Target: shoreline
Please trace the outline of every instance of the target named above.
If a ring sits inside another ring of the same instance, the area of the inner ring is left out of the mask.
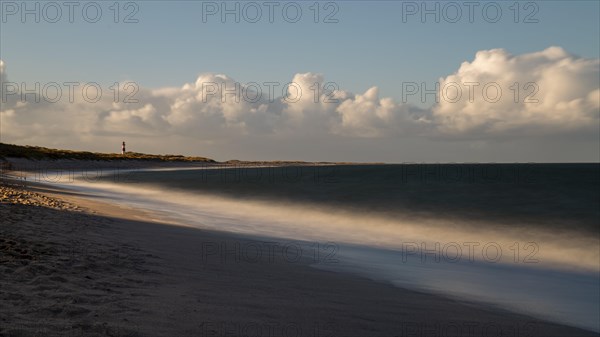
[[[0,204],[3,219],[8,223],[2,227],[3,235],[27,252],[13,258],[23,266],[12,267],[0,264],[7,278],[1,281],[7,306],[0,309],[0,333],[15,334],[20,331],[27,335],[33,330],[59,334],[68,325],[86,335],[102,335],[187,336],[222,335],[237,330],[261,326],[261,336],[269,336],[267,325],[272,329],[302,329],[302,336],[313,336],[315,329],[323,336],[407,336],[426,330],[447,328],[445,334],[460,321],[456,336],[465,336],[465,329],[470,326],[476,331],[493,326],[515,335],[544,336],[597,336],[592,332],[551,323],[486,306],[400,288],[353,275],[319,270],[309,266],[311,261],[283,259],[280,250],[273,259],[252,262],[239,256],[241,251],[235,248],[264,244],[264,238],[170,225],[149,220],[149,213],[85,199],[56,188],[37,184],[31,190],[49,199],[38,204]],[[43,207],[45,202],[54,202],[58,209]],[[40,250],[28,252],[31,241]]]
[[[37,159],[10,157],[0,157],[0,161],[18,168],[22,171],[29,171],[40,168],[45,169],[94,169],[143,168],[151,169],[160,168],[172,168],[201,167],[214,168],[241,167],[274,167],[297,166],[325,166],[338,165],[342,166],[353,165],[393,165],[393,163],[373,162],[329,162],[317,161],[313,162],[307,161],[253,161],[229,160],[221,162],[215,161],[173,161],[147,160],[131,158],[103,160],[75,159],[51,159],[47,158]]]

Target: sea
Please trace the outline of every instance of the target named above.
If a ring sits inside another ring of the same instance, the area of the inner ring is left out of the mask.
[[[148,211],[154,218],[180,225],[262,237],[265,241],[281,245],[291,261],[303,254],[315,268],[358,275],[400,287],[433,293],[600,332],[600,175],[600,163],[516,164],[409,164],[349,165],[245,166],[201,165],[197,167],[158,169],[133,168],[46,170],[34,171],[30,179],[53,183],[97,199]],[[256,246],[244,253],[247,259],[257,258]]]

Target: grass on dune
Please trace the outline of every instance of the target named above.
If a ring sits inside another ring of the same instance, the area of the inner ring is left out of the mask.
[[[124,155],[117,153],[102,153],[82,151],[61,150],[35,146],[24,146],[0,143],[0,158],[5,158],[9,157],[18,158],[37,159],[35,160],[50,159],[98,160],[102,161],[119,160],[140,160],[170,162],[216,162],[210,158],[200,157],[188,157],[180,155],[156,155],[132,152],[128,152]]]

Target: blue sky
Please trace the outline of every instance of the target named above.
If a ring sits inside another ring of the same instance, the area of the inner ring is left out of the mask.
[[[554,161],[598,161],[599,151],[597,98],[600,43],[600,1],[518,1],[478,2],[470,23],[466,1],[453,2],[463,11],[457,23],[448,23],[444,14],[455,15],[448,2],[362,1],[319,2],[319,23],[314,23],[314,2],[275,2],[274,23],[268,22],[266,1],[256,1],[264,15],[257,23],[235,22],[231,14],[224,23],[218,13],[202,20],[208,5],[222,6],[224,2],[180,1],[120,1],[118,23],[114,23],[113,1],[96,1],[103,12],[97,23],[86,23],[80,9],[91,2],[77,2],[72,23],[68,22],[68,8],[58,2],[64,15],[55,23],[46,22],[43,12],[38,24],[30,14],[24,23],[19,14],[9,13],[22,2],[1,1],[0,58],[3,63],[2,79],[17,82],[96,82],[105,88],[116,82],[134,81],[143,90],[179,87],[177,92],[145,93],[138,105],[95,104],[78,108],[72,117],[67,113],[76,105],[24,106],[2,102],[2,141],[104,151],[113,149],[108,144],[123,139],[139,139],[139,151],[164,152],[176,147],[181,153],[209,155],[220,159],[239,158],[371,161],[399,162],[398,153],[413,161],[453,160]],[[338,107],[278,104],[229,106],[197,103],[202,88],[195,87],[195,95],[182,87],[200,79],[240,83],[289,82],[295,79],[335,83],[345,93]],[[541,102],[536,108],[526,104],[439,105],[432,100],[421,102],[417,94],[402,102],[403,82],[425,82],[429,88],[439,81],[495,80],[494,76],[504,79],[506,86],[514,81],[538,83]],[[287,23],[281,9],[291,3],[304,11],[297,23]],[[440,6],[440,23],[430,14],[421,20],[422,5],[431,7]],[[122,23],[126,15],[137,6],[136,23]],[[42,112],[57,111],[62,117],[43,122]],[[249,2],[228,1],[225,6],[245,8]],[[325,16],[336,8],[335,23],[324,23]],[[497,22],[491,24],[497,6],[503,11]],[[420,11],[414,15],[407,14],[414,4]],[[48,2],[29,2],[39,4],[41,10]],[[206,74],[225,74],[223,79]],[[536,22],[525,23],[527,15]],[[520,15],[515,23],[515,8]],[[271,141],[281,146],[270,148]],[[296,145],[305,140],[306,147]],[[489,50],[501,48],[507,52]]]
[[[598,58],[599,49],[599,1],[537,1],[539,11],[534,17],[539,23],[514,23],[514,11],[508,7],[515,2],[500,2],[503,13],[498,23],[487,23],[479,10],[475,8],[474,23],[468,23],[465,6],[459,23],[447,23],[441,18],[438,25],[430,14],[422,24],[418,15],[407,16],[408,22],[402,23],[403,5],[398,1],[338,1],[337,23],[313,23],[308,2],[302,2],[303,16],[298,23],[286,23],[280,12],[274,15],[274,24],[266,21],[266,8],[259,23],[235,22],[231,15],[225,24],[216,16],[208,16],[208,23],[202,23],[202,1],[139,1],[138,23],[113,23],[107,2],[102,3],[103,17],[98,23],[90,24],[81,19],[81,14],[75,14],[76,23],[67,23],[65,13],[58,23],[23,24],[17,16],[7,16],[7,22],[2,24],[2,41],[0,58],[7,64],[12,78],[25,81],[47,81],[80,80],[108,83],[131,79],[146,87],[178,86],[193,81],[198,74],[206,72],[224,73],[243,83],[272,81],[287,82],[296,72],[322,72],[326,79],[354,92],[363,91],[374,85],[379,86],[383,95],[400,98],[398,81],[432,82],[455,71],[462,62],[472,60],[477,50],[503,48],[514,54],[538,51],[554,45],[561,46],[571,53],[588,58]],[[521,2],[521,20],[534,9],[524,10],[525,2]],[[329,12],[322,9],[321,16]],[[122,9],[122,17],[128,12]]]

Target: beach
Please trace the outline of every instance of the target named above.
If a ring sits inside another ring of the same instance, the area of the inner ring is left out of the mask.
[[[600,335],[600,1],[193,1],[0,1],[0,337],[579,337]]]
[[[550,322],[483,304],[395,286],[388,282],[377,282],[367,277],[311,267],[315,262],[311,254],[291,255],[289,240],[273,237],[225,232],[209,229],[187,227],[170,223],[150,211],[84,197],[84,193],[60,188],[51,184],[29,184],[25,187],[3,187],[1,192],[0,261],[0,336],[389,336],[598,336],[595,332]]]

